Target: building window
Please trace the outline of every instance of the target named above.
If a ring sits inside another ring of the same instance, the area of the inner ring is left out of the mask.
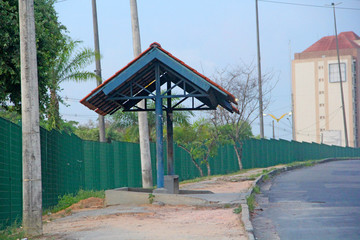
[[[340,82],[339,68],[337,63],[333,63],[335,64],[329,64],[329,82],[333,83],[336,82]],[[341,71],[341,75],[343,83],[344,82],[346,81],[346,64],[344,63],[340,63]]]

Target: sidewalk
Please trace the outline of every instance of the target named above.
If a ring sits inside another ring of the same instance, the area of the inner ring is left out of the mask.
[[[181,184],[180,188],[186,190],[206,190],[214,192],[214,194],[205,194],[187,195],[196,198],[201,198],[212,204],[205,206],[194,206],[176,205],[176,206],[164,205],[163,207],[161,203],[147,204],[139,206],[128,206],[120,205],[97,209],[92,208],[72,210],[71,215],[50,221],[44,224],[44,235],[40,239],[150,239],[205,239],[209,240],[226,239],[237,239],[242,240],[247,238],[241,219],[241,214],[234,214],[233,210],[240,202],[244,200],[244,194],[252,184],[252,180],[247,180],[249,177],[262,172],[262,169],[255,169],[239,175],[214,177],[209,180],[193,183]]]

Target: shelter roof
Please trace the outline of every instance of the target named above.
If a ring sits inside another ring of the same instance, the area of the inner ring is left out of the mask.
[[[231,104],[237,104],[234,96],[219,85],[186,64],[162,48],[160,44],[154,42],[150,47],[107,80],[105,81],[79,102],[102,115],[112,114],[121,108],[125,111],[131,111],[137,103],[144,99],[148,99],[152,98],[155,87],[155,65],[160,66],[160,79],[161,85],[171,82],[172,85],[177,87],[188,93],[188,95],[171,95],[171,89],[167,91],[165,98],[180,97],[194,97],[208,107],[208,109],[214,109],[219,105],[231,112],[238,112],[238,109]],[[188,110],[203,110],[200,108],[192,108]],[[182,107],[180,110],[186,110]]]

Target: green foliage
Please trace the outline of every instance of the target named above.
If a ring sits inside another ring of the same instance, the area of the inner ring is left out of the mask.
[[[232,213],[239,214],[242,212],[242,206],[240,205],[232,211],[234,212]]]
[[[259,194],[260,192],[260,187],[256,185],[253,190],[253,191],[255,194]]]
[[[316,164],[316,161],[314,160],[309,160],[307,161],[301,161],[293,162],[286,165],[290,167],[293,166],[312,166]]]
[[[262,180],[265,181],[267,181],[269,179],[269,175],[267,174],[263,175],[263,176]]]
[[[151,192],[148,196],[149,203],[152,204],[154,202],[155,196],[155,194],[154,196]]]
[[[14,240],[23,239],[25,236],[25,232],[21,227],[20,223],[17,221],[15,221],[12,225],[5,228],[4,230],[0,231],[0,240]],[[3,228],[1,227],[0,227],[1,230]]]
[[[81,42],[68,39],[66,44],[61,50],[55,60],[52,66],[48,75],[49,81],[50,102],[46,112],[47,112],[47,129],[57,129],[61,130],[62,127],[60,114],[59,111],[59,103],[63,103],[62,99],[58,94],[60,90],[60,84],[65,81],[72,81],[79,82],[96,79],[97,77],[95,73],[84,70],[82,70],[95,60],[95,54],[93,50],[86,48],[78,49],[79,45]]]
[[[255,194],[252,194],[246,198],[248,207],[249,207],[249,211],[252,212],[254,212],[256,202],[255,199]]]
[[[50,212],[53,213],[63,210],[80,201],[81,200],[86,199],[91,197],[104,198],[105,198],[105,192],[103,191],[96,191],[90,190],[92,191],[78,190],[80,191],[76,194],[66,194],[62,196],[59,196],[59,201],[57,205],[47,210],[45,210],[43,214],[46,214]]]
[[[20,112],[21,99],[20,82],[20,45],[18,7],[18,0],[0,0],[0,47],[1,51],[0,56],[0,104],[5,108],[14,104],[14,108]],[[49,99],[47,89],[50,69],[54,62],[57,55],[65,44],[65,37],[64,33],[66,29],[58,20],[54,7],[55,0],[36,0],[34,3],[37,53],[38,73],[39,90],[40,108],[43,113]]]
[[[119,133],[120,139],[116,139],[119,141],[134,142],[139,142],[138,117],[138,112],[128,112],[118,111],[110,116],[108,129],[111,129],[111,133],[117,132]],[[173,122],[174,126],[190,126],[190,119],[194,114],[190,111],[173,111]],[[148,117],[148,121],[150,141],[154,142],[156,139],[156,118],[154,110],[147,113]],[[152,101],[147,103],[147,108],[151,109],[155,109],[155,102]],[[164,135],[166,132],[166,113],[167,112],[163,111],[164,129]],[[173,105],[178,99],[172,99]],[[166,99],[163,99],[165,105]],[[180,104],[179,107],[183,107]]]
[[[199,120],[189,126],[179,126],[174,128],[174,141],[183,149],[188,152],[193,162],[198,169],[202,177],[203,175],[201,165],[205,164],[208,169],[208,175],[210,175],[210,167],[208,161],[209,157],[213,157],[216,155],[219,144],[222,144],[222,138],[217,138],[214,134],[214,130],[211,124],[210,124],[204,120]]]
[[[0,108],[0,117],[1,117],[10,121],[16,124],[22,123],[21,122],[21,115],[17,112],[13,106],[9,106],[8,109]]]

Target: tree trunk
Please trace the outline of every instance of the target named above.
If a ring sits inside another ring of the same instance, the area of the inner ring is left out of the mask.
[[[208,161],[206,161],[207,171],[207,175],[210,176],[211,174],[211,170],[210,165]]]
[[[243,142],[242,144],[240,141],[239,146],[238,148],[236,142],[233,146],[238,160],[239,170],[242,170],[243,169],[242,160],[242,156]]]
[[[203,177],[204,176],[203,171],[200,166],[192,156],[191,159],[194,164],[199,171],[201,177]]]
[[[60,120],[59,107],[59,103],[57,95],[56,90],[52,89],[50,89],[50,104],[48,112],[48,120],[51,125],[51,128],[58,129],[60,128]]]
[[[202,170],[200,166],[196,161],[191,155],[191,154],[190,150],[189,150],[182,145],[180,144],[178,144],[178,146],[185,150],[190,156],[193,163],[199,171],[201,177],[205,176],[204,175]]]

